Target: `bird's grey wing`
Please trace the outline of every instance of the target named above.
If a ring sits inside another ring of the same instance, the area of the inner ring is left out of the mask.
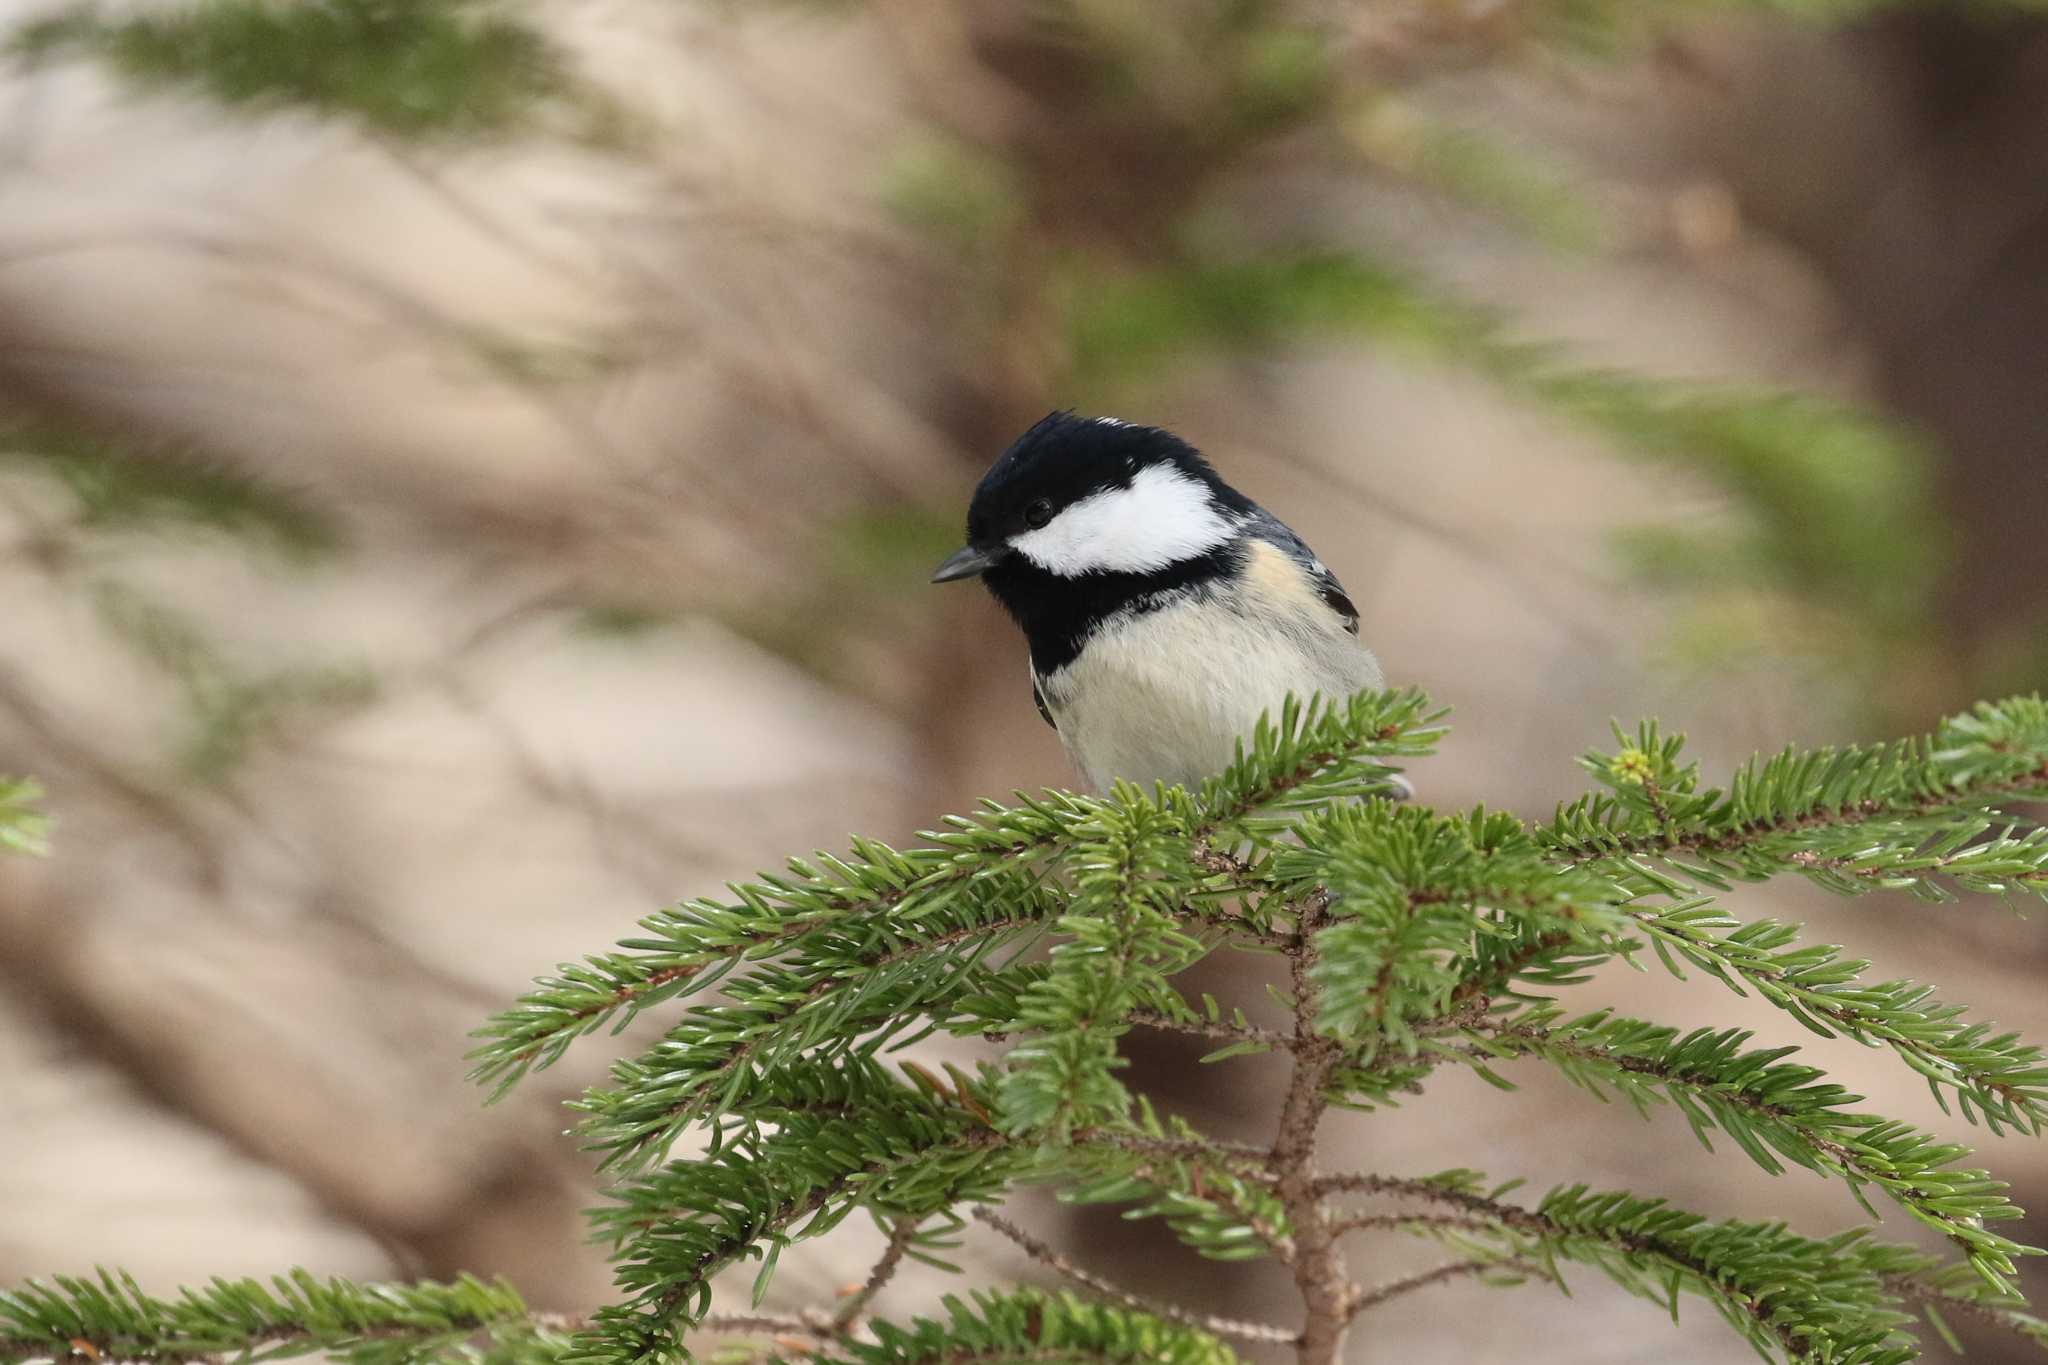
[[[1249,526],[1251,533],[1273,544],[1301,564],[1312,580],[1324,602],[1340,617],[1345,629],[1356,638],[1359,633],[1359,613],[1334,574],[1320,560],[1301,538],[1282,522],[1261,510]],[[1386,778],[1382,794],[1395,801],[1414,800],[1415,786],[1405,777],[1395,772]]]
[[[1048,725],[1052,727],[1057,731],[1057,724],[1049,708],[1034,671],[1031,675],[1031,687],[1033,699],[1039,713]]]
[[[1339,616],[1346,631],[1355,637],[1359,634],[1359,613],[1337,578],[1300,537],[1281,521],[1261,509],[1253,518],[1247,528],[1251,533],[1279,548],[1300,564],[1309,575],[1323,601]]]

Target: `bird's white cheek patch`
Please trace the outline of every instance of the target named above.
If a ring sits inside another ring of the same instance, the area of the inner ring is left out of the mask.
[[[1047,572],[1066,577],[1109,572],[1150,573],[1206,553],[1233,538],[1235,525],[1212,504],[1207,487],[1172,466],[1158,465],[1142,469],[1129,486],[1100,492],[1073,504],[1044,527],[1011,538],[1010,545]]]

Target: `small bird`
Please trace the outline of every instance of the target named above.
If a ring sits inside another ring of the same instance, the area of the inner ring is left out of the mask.
[[[1226,768],[1263,713],[1277,714],[1287,693],[1336,699],[1384,685],[1380,666],[1358,637],[1358,612],[1334,575],[1287,526],[1225,482],[1196,449],[1164,429],[1057,410],[1029,429],[993,464],[974,493],[967,520],[967,544],[936,568],[934,584],[978,576],[1027,636],[1034,701],[1090,787],[1102,792],[1118,779],[1195,785]]]

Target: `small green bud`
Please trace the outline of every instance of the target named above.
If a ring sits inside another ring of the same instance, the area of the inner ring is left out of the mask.
[[[1654,776],[1655,766],[1652,757],[1642,750],[1631,745],[1617,753],[1608,765],[1609,775],[1618,783],[1641,786],[1649,783]]]

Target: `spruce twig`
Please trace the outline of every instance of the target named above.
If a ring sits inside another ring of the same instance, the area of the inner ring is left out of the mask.
[[[1541,1270],[1518,1262],[1479,1259],[1449,1263],[1354,1293],[1348,1315],[1355,1318],[1394,1299],[1465,1276],[1489,1274],[1516,1275],[1542,1277]]]
[[[844,1299],[833,1314],[829,1326],[833,1336],[843,1336],[856,1324],[868,1306],[893,1277],[917,1235],[918,1221],[910,1216],[893,1220],[885,1248],[862,1285]]]
[[[1151,1300],[1122,1288],[1081,1266],[988,1206],[975,1206],[971,1217],[993,1229],[1033,1259],[1095,1294],[1162,1319],[1187,1325],[1217,1336],[1253,1342],[1294,1343],[1300,1334],[1288,1328],[1193,1312]]]

